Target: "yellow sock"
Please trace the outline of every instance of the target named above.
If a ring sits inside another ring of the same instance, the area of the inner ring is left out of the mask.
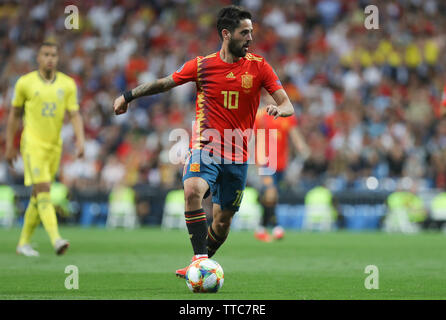
[[[40,220],[37,208],[37,202],[36,198],[32,195],[28,204],[24,217],[24,222],[21,233],[18,246],[21,246],[25,244],[29,244],[32,235],[34,231],[39,224]]]
[[[44,227],[50,238],[51,242],[54,246],[56,240],[61,238],[58,230],[58,226],[56,212],[52,203],[51,204],[50,192],[42,192],[37,194],[37,206],[40,218]]]

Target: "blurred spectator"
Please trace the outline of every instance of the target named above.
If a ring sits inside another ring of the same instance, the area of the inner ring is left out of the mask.
[[[365,1],[334,0],[302,1],[285,1],[243,0],[234,2],[245,6],[254,13],[254,39],[252,51],[265,56],[277,71],[294,105],[302,132],[313,150],[313,155],[303,164],[300,181],[287,180],[290,188],[309,189],[324,177],[335,178],[343,188],[360,188],[363,177],[374,176],[379,179],[398,179],[405,175],[436,188],[446,188],[446,120],[441,117],[444,112],[440,103],[446,62],[444,35],[446,2],[437,0],[420,1],[380,0],[374,2],[380,9],[380,30],[366,30],[363,26]],[[232,1],[76,1],[80,14],[80,30],[66,30],[64,26],[66,2],[47,0],[1,2],[0,7],[0,128],[4,131],[14,83],[18,77],[36,68],[35,55],[38,44],[47,37],[55,38],[60,44],[60,69],[76,79],[79,90],[79,100],[85,121],[86,141],[85,160],[75,160],[67,142],[61,162],[60,178],[71,187],[110,190],[116,184],[148,184],[165,187],[181,185],[181,164],[171,165],[168,155],[173,142],[168,140],[171,129],[183,128],[190,133],[195,109],[195,88],[193,84],[178,87],[171,92],[136,100],[130,113],[117,117],[111,112],[113,98],[128,88],[172,73],[187,60],[199,55],[206,55],[218,49],[219,39],[214,27],[218,10]],[[11,172],[0,157],[0,179],[4,184],[20,181],[20,172]],[[66,142],[75,138],[68,125],[61,134]],[[0,136],[0,146],[4,147],[4,136]]]

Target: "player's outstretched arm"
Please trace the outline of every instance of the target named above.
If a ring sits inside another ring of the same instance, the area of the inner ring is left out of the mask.
[[[275,91],[272,95],[273,98],[277,105],[269,105],[266,107],[266,111],[269,115],[274,116],[275,120],[279,117],[286,117],[290,116],[294,114],[294,108],[289,99],[284,89],[280,89]]]
[[[127,111],[128,105],[131,101],[140,97],[152,95],[170,90],[177,85],[174,81],[171,75],[166,77],[159,79],[153,82],[142,84],[131,90],[126,92],[115,100],[113,108],[116,115],[122,114]]]
[[[16,133],[19,128],[21,121],[23,112],[23,108],[11,107],[10,110],[7,123],[6,136],[6,152],[5,156],[8,163],[12,168],[13,162],[16,158],[18,154],[18,150],[14,146],[14,138]]]
[[[79,111],[70,111],[69,114],[70,120],[75,134],[76,140],[76,157],[80,158],[83,157],[84,153],[84,140],[85,142],[84,133],[84,129],[82,117]]]

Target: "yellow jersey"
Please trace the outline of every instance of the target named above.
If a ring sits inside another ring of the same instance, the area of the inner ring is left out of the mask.
[[[21,142],[21,147],[28,146],[32,148],[37,145],[46,148],[60,148],[62,145],[62,139],[60,135],[64,120],[65,111],[75,111],[80,109],[77,100],[77,90],[75,82],[72,78],[61,72],[56,72],[55,78],[51,83],[44,80],[41,76],[38,71],[34,71],[20,77],[17,81],[15,87],[12,102],[12,107],[24,108],[24,127]]]

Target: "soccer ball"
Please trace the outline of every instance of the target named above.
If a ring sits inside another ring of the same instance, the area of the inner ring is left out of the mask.
[[[189,289],[193,292],[210,293],[214,293],[218,291],[222,286],[224,281],[224,275],[222,267],[214,260],[205,258],[207,259],[200,259],[193,262],[191,264],[188,268],[186,274],[186,283]]]

